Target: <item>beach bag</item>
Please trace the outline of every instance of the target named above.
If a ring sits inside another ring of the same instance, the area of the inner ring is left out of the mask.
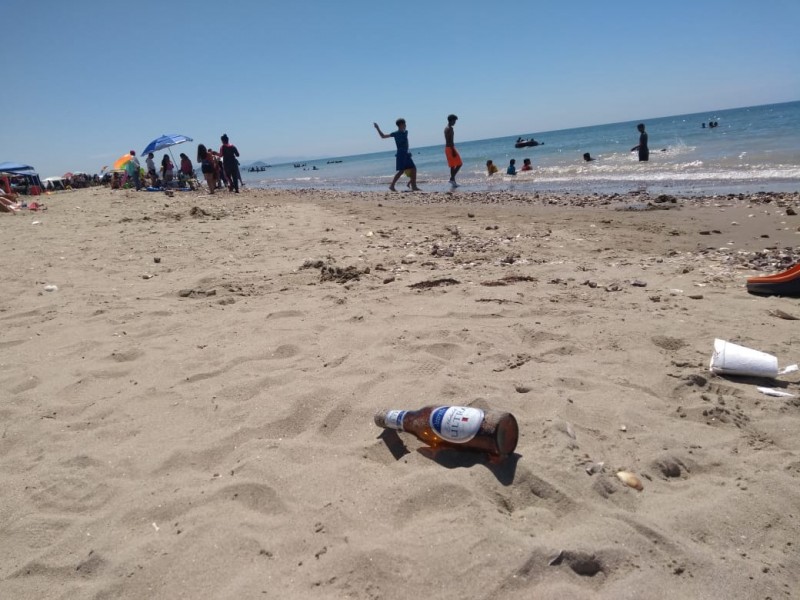
[[[211,161],[210,161],[206,159],[202,161],[201,165],[201,169],[202,173],[213,173],[214,171],[214,167]]]

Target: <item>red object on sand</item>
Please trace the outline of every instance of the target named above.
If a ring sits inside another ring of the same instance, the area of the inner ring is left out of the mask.
[[[747,279],[747,291],[752,294],[800,297],[800,263],[799,263],[784,271],[773,275],[752,277]]]

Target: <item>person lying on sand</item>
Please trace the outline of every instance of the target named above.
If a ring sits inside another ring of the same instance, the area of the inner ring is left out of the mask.
[[[12,213],[13,214],[19,211],[19,205],[17,202],[17,194],[13,193],[0,192],[0,212]]]

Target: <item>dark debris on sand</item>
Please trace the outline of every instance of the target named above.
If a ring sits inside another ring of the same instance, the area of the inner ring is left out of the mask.
[[[338,283],[346,283],[359,280],[361,276],[370,273],[370,267],[359,268],[355,266],[340,267],[325,261],[317,259],[318,260],[308,260],[299,268],[304,269],[308,269],[312,268],[319,269],[320,273],[320,282],[332,281]]]

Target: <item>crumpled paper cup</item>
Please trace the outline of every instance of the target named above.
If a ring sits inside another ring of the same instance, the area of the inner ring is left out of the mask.
[[[771,378],[776,378],[779,373],[777,357],[769,354],[719,339],[714,340],[714,350],[710,362],[710,371],[716,374],[748,376]]]

